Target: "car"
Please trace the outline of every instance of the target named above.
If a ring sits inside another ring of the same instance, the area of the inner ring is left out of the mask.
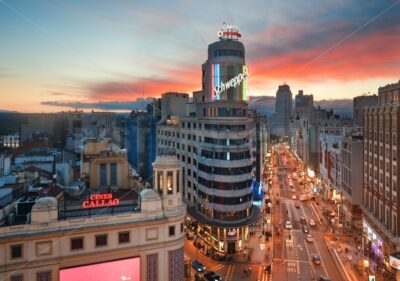
[[[292,195],[292,199],[295,200],[297,199],[297,196],[296,195]]]
[[[292,225],[290,221],[286,221],[285,228],[289,230],[293,229],[292,228]]]
[[[300,208],[300,203],[298,202],[296,202],[295,205],[296,208]]]
[[[308,226],[307,225],[303,225],[302,228],[303,233],[304,233],[308,234],[309,232]]]
[[[306,218],[302,217],[300,217],[299,221],[301,222],[299,223],[307,224],[307,222]]]
[[[222,255],[217,253],[218,254],[216,254],[211,258],[218,261],[224,261],[226,259],[226,255]]]
[[[314,255],[313,257],[312,255],[312,260],[315,265],[321,265],[321,260],[320,256],[316,255]]]
[[[311,242],[315,241],[314,240],[311,234],[307,234],[306,239],[306,241],[311,243]]]
[[[319,277],[318,281],[319,280],[320,281],[330,281],[332,280],[328,277],[323,276]]]
[[[312,219],[309,220],[309,225],[312,226],[316,226],[316,224],[314,220]]]
[[[221,281],[224,279],[216,273],[211,271],[209,271],[205,273],[204,276],[207,281]]]
[[[195,259],[192,263],[192,267],[197,271],[195,272],[199,272],[200,273],[205,271],[206,269],[204,265],[198,261],[196,260]]]
[[[291,188],[291,192],[294,193],[296,192],[296,190],[293,186],[289,187]]]

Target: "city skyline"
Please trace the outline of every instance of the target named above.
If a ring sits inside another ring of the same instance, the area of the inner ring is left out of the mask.
[[[267,4],[257,1],[251,3],[222,1],[217,3],[202,5],[177,1],[164,3],[158,1],[151,4],[121,2],[117,4],[87,2],[83,3],[65,2],[50,3],[24,1],[16,3],[2,0],[0,4],[0,34],[6,39],[0,48],[0,109],[24,112],[53,112],[73,108],[64,106],[69,104],[126,101],[133,101],[138,98],[159,97],[163,92],[174,91],[190,93],[201,88],[201,65],[207,58],[205,48],[209,42],[217,41],[217,33],[223,22],[240,25],[242,36],[241,41],[245,44],[249,71],[249,96],[275,95],[278,85],[287,82],[294,93],[299,89],[313,94],[316,100],[334,98],[350,98],[368,92],[377,93],[378,87],[398,80],[400,53],[398,47],[400,39],[396,32],[400,26],[400,20],[396,15],[400,10],[400,1],[383,1],[367,5],[360,1],[313,1],[306,4],[299,1],[284,3],[273,1]],[[300,4],[304,8],[296,9]]]

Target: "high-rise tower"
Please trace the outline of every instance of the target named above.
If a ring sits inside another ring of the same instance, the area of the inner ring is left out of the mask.
[[[246,99],[247,93],[247,68],[245,64],[245,54],[243,44],[239,41],[240,35],[238,27],[225,24],[218,34],[220,39],[208,46],[208,58],[202,66],[202,90],[193,94],[193,103],[188,103],[186,108],[187,116],[172,116],[157,127],[157,139],[159,147],[172,147],[176,148],[181,167],[183,199],[188,203],[188,219],[187,224],[189,231],[194,231],[204,242],[211,251],[215,251],[232,253],[243,250],[249,237],[249,225],[258,220],[259,209],[253,206],[253,181],[255,177],[256,151],[256,147],[261,141],[257,142],[256,133],[256,119],[248,111]]]

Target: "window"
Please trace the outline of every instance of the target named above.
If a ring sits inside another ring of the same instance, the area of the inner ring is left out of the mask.
[[[81,237],[77,237],[79,238],[71,238],[70,243],[71,241],[71,250],[76,250],[83,249],[83,238]]]
[[[180,185],[179,187],[180,183],[179,174],[179,171],[176,171],[176,190],[177,188],[176,192],[179,193],[180,189],[179,191],[180,187],[179,189]]]
[[[107,177],[106,164],[100,164],[100,186],[106,186],[107,184]]]
[[[181,223],[180,226],[181,233],[183,233],[184,230],[183,223]]]
[[[174,236],[175,234],[175,226],[169,226],[169,236]]]
[[[96,247],[105,246],[107,245],[107,234],[103,234],[99,235],[96,235],[95,237],[95,241]]]
[[[15,275],[11,277],[11,281],[23,281],[23,275]]]
[[[19,244],[21,245],[11,245],[11,258],[13,259],[18,258],[22,258],[22,253],[23,245]]]
[[[110,167],[111,169],[111,184],[112,186],[116,186],[117,184],[117,167],[116,163],[112,163]]]
[[[51,281],[51,272],[49,271],[45,272],[41,272],[37,273],[37,281]]]
[[[158,190],[161,194],[162,193],[163,183],[163,173],[162,171],[158,171],[157,174],[157,178]]]
[[[173,194],[173,173],[172,171],[168,171],[167,174],[167,194]]]
[[[124,232],[119,232],[118,237],[120,245],[122,243],[129,243],[130,241],[130,232],[128,231]]]

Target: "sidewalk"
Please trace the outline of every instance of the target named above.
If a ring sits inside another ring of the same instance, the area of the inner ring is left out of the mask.
[[[241,253],[236,253],[232,256],[234,261],[240,263],[257,263],[266,264],[266,258],[272,254],[268,254],[268,251],[271,247],[272,240],[271,237],[267,243],[266,238],[262,234],[262,229],[260,225],[256,227],[252,227],[254,235],[250,237],[247,245],[247,249]],[[263,249],[261,246],[263,243]]]
[[[391,279],[375,271],[375,269],[377,266],[375,261],[363,256],[363,254],[357,247],[357,243],[355,239],[352,235],[346,233],[337,235],[331,234],[325,234],[325,236],[332,249],[340,260],[342,269],[347,271],[351,277],[352,280],[363,281],[367,281],[369,275],[374,275],[376,281],[385,281]],[[318,201],[321,208],[333,209],[332,203],[319,199]],[[362,268],[357,266],[358,260],[363,260],[365,259],[369,260],[369,268]],[[322,216],[324,225],[329,228],[333,228],[324,215],[320,215]]]

